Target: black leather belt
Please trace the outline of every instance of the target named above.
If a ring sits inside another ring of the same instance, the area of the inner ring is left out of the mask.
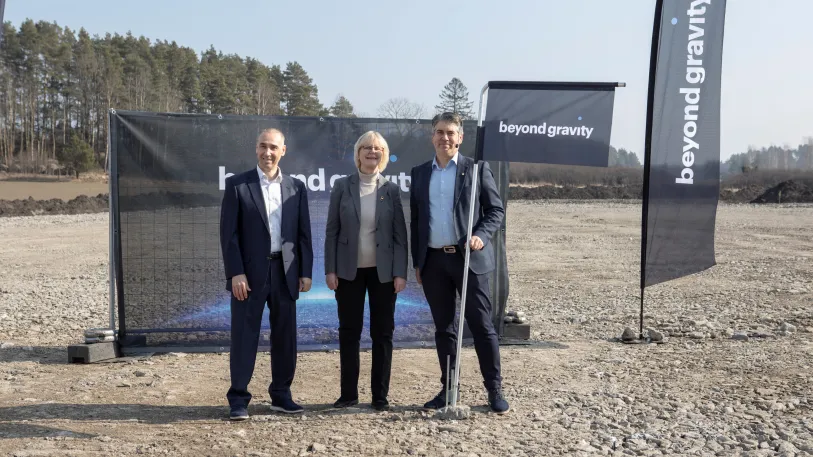
[[[428,248],[430,251],[441,252],[449,254],[453,254],[458,252],[458,250],[457,246],[451,245],[447,245],[449,246],[444,246],[440,248],[434,248],[430,247]]]
[[[282,252],[280,251],[276,251],[278,252],[273,252],[268,255],[267,258],[268,260],[281,259],[282,257]]]

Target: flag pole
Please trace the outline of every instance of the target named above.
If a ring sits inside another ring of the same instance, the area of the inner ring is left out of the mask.
[[[656,0],[654,15],[652,40],[651,44],[649,82],[647,101],[647,110],[645,132],[644,171],[642,195],[642,210],[640,266],[640,298],[639,321],[639,340],[643,340],[644,312],[644,290],[646,286],[646,277],[648,218],[652,141],[653,119],[655,91],[655,84],[660,36],[660,28],[663,5],[663,0]]]
[[[465,250],[464,272],[461,293],[461,301],[459,319],[457,329],[457,347],[454,374],[454,381],[452,387],[452,407],[457,406],[459,390],[460,368],[462,347],[463,331],[467,293],[471,247],[470,247],[472,235],[474,212],[477,190],[477,186],[479,182],[479,161],[482,156],[482,149],[483,147],[481,135],[483,116],[483,105],[486,92],[489,84],[485,84],[481,91],[478,112],[477,137],[475,145],[475,152],[470,199],[470,203]]]

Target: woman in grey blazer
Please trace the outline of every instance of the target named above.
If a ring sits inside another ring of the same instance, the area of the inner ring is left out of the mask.
[[[354,149],[357,172],[336,180],[331,191],[324,248],[326,281],[329,288],[335,291],[338,308],[341,375],[341,395],[333,407],[342,408],[358,404],[359,353],[364,311],[365,294],[369,294],[370,312],[370,334],[372,341],[372,366],[371,381],[372,407],[378,410],[389,410],[388,396],[393,345],[394,313],[397,294],[405,288],[408,262],[407,233],[399,186],[381,175],[389,160],[389,149],[386,141],[380,133],[369,130],[357,140]]]

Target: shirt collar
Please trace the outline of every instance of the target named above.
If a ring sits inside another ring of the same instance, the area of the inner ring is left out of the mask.
[[[454,163],[455,166],[457,166],[459,152],[456,152],[454,156],[451,159],[449,163]],[[436,154],[433,158],[433,162],[432,165],[433,169],[438,168],[436,169],[441,169],[437,161],[437,157]],[[450,164],[447,164],[447,168],[448,166]]]
[[[259,166],[256,167],[259,177],[260,181],[263,183],[281,183],[282,177],[282,170],[278,166],[278,171],[276,177],[273,179],[268,179],[265,174]]]

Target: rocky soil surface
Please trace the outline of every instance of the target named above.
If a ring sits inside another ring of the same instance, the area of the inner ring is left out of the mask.
[[[524,312],[532,327],[532,342],[501,347],[504,388],[513,410],[502,417],[488,412],[473,348],[464,348],[462,402],[473,409],[469,420],[443,421],[418,408],[439,390],[437,357],[431,348],[395,351],[391,391],[392,412],[378,413],[368,407],[370,353],[362,353],[361,406],[336,412],[329,407],[339,394],[339,358],[336,352],[302,352],[292,392],[306,408],[305,415],[290,417],[269,412],[266,390],[270,378],[268,353],[259,354],[251,390],[255,396],[248,422],[229,423],[224,395],[228,386],[228,354],[163,354],[88,365],[68,364],[66,346],[81,341],[83,329],[107,325],[107,214],[0,218],[0,423],[0,455],[239,455],[243,456],[368,455],[484,456],[601,455],[706,455],[793,456],[813,453],[813,204],[747,205],[721,204],[717,217],[717,265],[703,273],[646,288],[644,325],[664,336],[664,344],[623,344],[617,340],[625,326],[637,329],[639,308],[640,203],[604,201],[510,201],[508,208],[509,309]]]

